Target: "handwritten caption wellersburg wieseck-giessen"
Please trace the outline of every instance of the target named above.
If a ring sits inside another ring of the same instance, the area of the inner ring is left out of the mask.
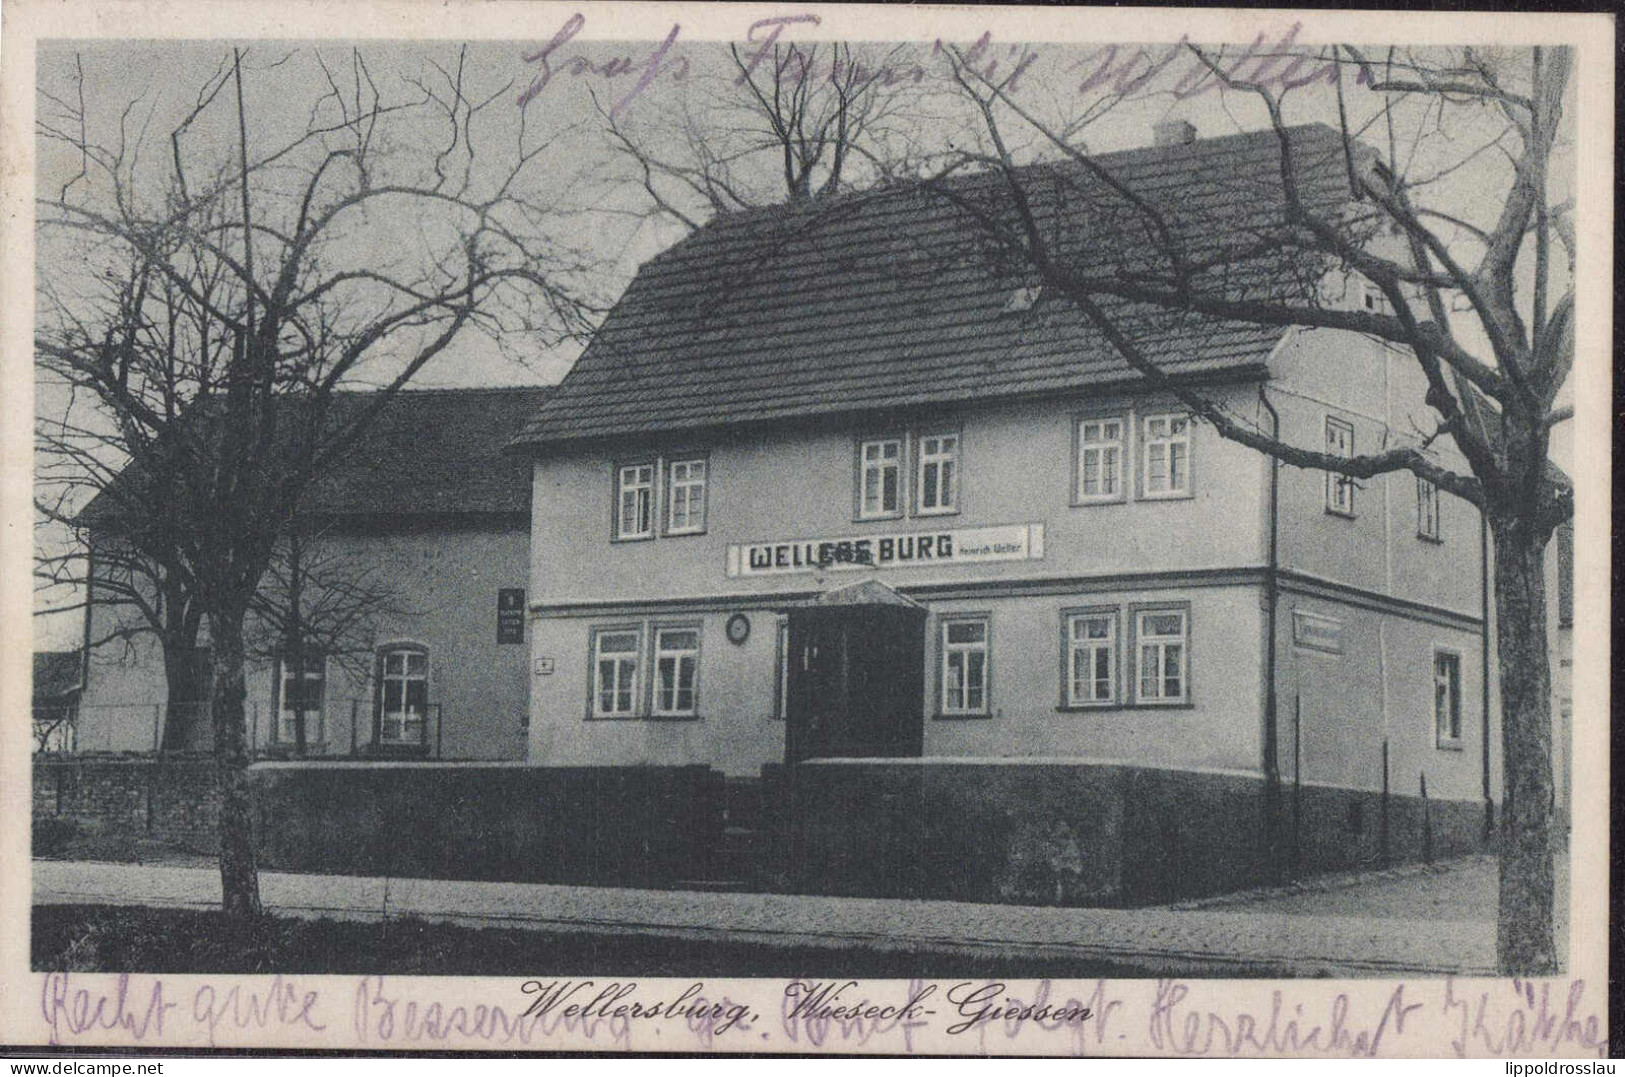
[[[1601,1055],[1607,1043],[1596,994],[1583,979],[1470,983],[1444,979],[1336,990],[1325,984],[1242,987],[1198,981],[1007,982],[960,980],[864,983],[856,980],[796,980],[789,983],[538,979],[499,991],[484,981],[260,977],[210,978],[53,972],[40,977],[40,1032],[53,1045],[229,1046],[295,1043],[309,1047],[444,1048],[602,1047],[627,1049],[812,1050],[996,1050],[1000,1047],[1071,1055],[1135,1053],[1217,1057],[1287,1055],[1372,1057],[1434,1048],[1465,1056]]]

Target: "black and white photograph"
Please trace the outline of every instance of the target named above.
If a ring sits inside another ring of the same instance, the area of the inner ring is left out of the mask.
[[[6,711],[32,710],[5,727],[7,1042],[81,1047],[1557,1058],[1607,1053],[1608,630],[1614,22],[1609,17],[848,6],[398,3],[344,10],[241,5],[8,4],[5,331]]]

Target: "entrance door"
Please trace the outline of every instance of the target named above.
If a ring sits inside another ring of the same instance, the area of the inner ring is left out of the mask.
[[[834,605],[799,608],[789,611],[786,753],[787,764],[811,758],[877,757],[882,758],[917,757],[923,752],[923,715],[924,609],[894,605]]]

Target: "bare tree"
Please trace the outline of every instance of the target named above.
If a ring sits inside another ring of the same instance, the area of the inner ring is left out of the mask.
[[[841,43],[775,43],[768,50],[729,45],[724,71],[704,93],[689,92],[668,108],[630,115],[598,106],[611,146],[629,167],[651,210],[694,229],[711,215],[784,202],[810,201],[914,172],[924,158],[913,141],[933,87],[917,47],[904,45],[878,48]],[[704,99],[703,112],[696,112],[694,102]]]
[[[1116,174],[1069,129],[1043,119],[1003,83],[981,76],[960,52],[949,54],[955,79],[980,118],[984,149],[965,152],[926,187],[976,222],[995,250],[1080,311],[1147,384],[1167,390],[1224,436],[1290,465],[1357,479],[1408,471],[1481,509],[1492,537],[1504,761],[1498,959],[1505,974],[1554,973],[1551,731],[1543,552],[1552,530],[1572,515],[1573,485],[1547,458],[1552,427],[1572,414],[1555,403],[1574,359],[1573,257],[1553,154],[1560,144],[1570,59],[1568,51],[1390,50],[1378,57],[1344,46],[1275,56],[1276,69],[1291,58],[1337,101],[1337,164],[1312,167],[1286,113],[1293,91],[1312,79],[1249,78],[1242,63],[1222,51],[1187,47],[1187,57],[1210,88],[1260,106],[1276,136],[1276,182],[1246,195],[1267,212],[1241,227],[1207,218],[1200,207],[1173,205]],[[1436,426],[1372,454],[1345,456],[1288,441],[1169,373],[1139,339],[1148,310],[1229,322],[1345,330],[1394,345],[1414,359]],[[1128,250],[1104,251],[1072,223],[1083,208],[1132,228],[1141,241]],[[1323,282],[1334,275],[1370,283],[1384,300],[1377,310],[1326,301]],[[1057,167],[1022,169],[1008,148],[1013,131],[1042,137]],[[993,181],[966,185],[948,174],[981,168]],[[1423,168],[1420,146],[1448,149],[1449,156]],[[1467,198],[1450,181],[1475,169]],[[1570,248],[1565,270],[1553,241]]]
[[[235,48],[200,82],[194,102],[160,141],[147,137],[156,108],[140,99],[128,102],[111,133],[101,133],[86,101],[82,58],[68,55],[68,93],[42,91],[37,132],[43,150],[78,163],[77,175],[38,198],[40,254],[35,348],[42,374],[89,398],[120,460],[111,462],[120,539],[206,620],[214,664],[211,709],[221,811],[221,870],[225,912],[243,916],[260,910],[246,767],[245,624],[305,490],[351,451],[395,392],[468,331],[566,333],[582,328],[574,283],[582,259],[546,238],[551,213],[539,165],[551,141],[518,116],[496,117],[493,105],[510,100],[506,84],[475,96],[461,50],[444,63],[425,56],[420,74],[379,81],[361,51],[291,53],[256,64]],[[288,64],[298,65],[306,99],[248,102]],[[341,413],[329,406],[337,389],[369,379],[384,385],[368,405]]]

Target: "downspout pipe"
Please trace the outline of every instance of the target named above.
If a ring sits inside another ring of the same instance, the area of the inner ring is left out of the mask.
[[[1491,693],[1490,670],[1491,649],[1490,634],[1490,594],[1489,567],[1490,547],[1487,517],[1480,511],[1481,576],[1481,630],[1482,734],[1481,738],[1482,792],[1484,804],[1483,843],[1487,848],[1492,842],[1495,834],[1495,809],[1491,788]]]
[[[1277,648],[1277,626],[1279,583],[1278,529],[1279,459],[1266,453],[1269,469],[1267,516],[1267,555],[1264,579],[1264,609],[1266,630],[1264,671],[1265,685],[1262,762],[1265,780],[1266,839],[1271,870],[1278,872],[1281,865],[1280,848],[1280,802],[1281,784],[1278,737]],[[1279,441],[1280,417],[1278,411],[1268,399],[1264,385],[1259,385],[1259,403],[1271,415],[1271,439]]]

